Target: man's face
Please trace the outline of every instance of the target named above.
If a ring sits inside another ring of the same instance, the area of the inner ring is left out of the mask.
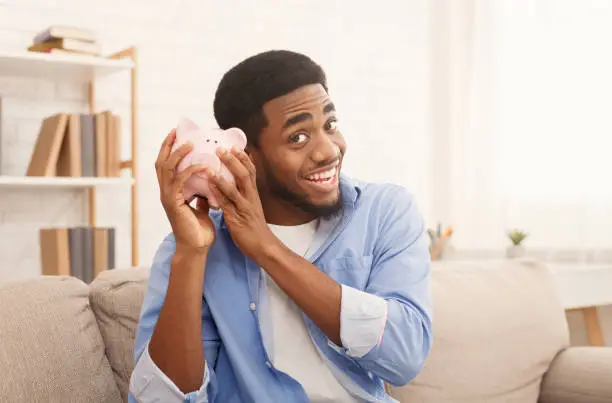
[[[338,128],[335,108],[324,88],[319,83],[302,87],[290,93],[267,102],[263,108],[268,124],[260,134],[258,148],[249,148],[257,170],[257,182],[262,199],[272,198],[289,203],[316,217],[333,215],[341,210],[342,204],[338,179],[343,156],[346,148],[344,139]]]

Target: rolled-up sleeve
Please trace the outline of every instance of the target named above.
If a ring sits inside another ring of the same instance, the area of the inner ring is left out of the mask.
[[[387,304],[386,300],[376,295],[365,292],[342,284],[342,289],[340,323],[340,333],[342,344],[345,349],[347,354],[352,357],[362,357],[380,343],[384,330],[387,318]]]
[[[341,307],[341,339],[344,345],[338,351],[351,357],[363,367],[392,385],[398,386],[407,384],[421,371],[428,356],[433,339],[431,299],[429,285],[431,263],[423,219],[410,193],[399,186],[390,194],[385,195],[378,207],[384,212],[377,222],[378,239],[373,251],[372,265],[367,284],[362,293],[344,287],[342,297],[346,298]]]
[[[204,374],[202,385],[199,390],[184,394],[174,383],[155,363],[150,356],[147,342],[147,346],[137,363],[134,369],[130,382],[130,390],[137,401],[142,403],[153,402],[187,402],[208,403],[208,397],[207,388],[209,383],[210,373],[206,364]]]

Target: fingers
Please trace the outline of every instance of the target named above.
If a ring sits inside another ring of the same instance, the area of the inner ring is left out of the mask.
[[[251,159],[250,158],[244,151],[232,150],[234,154],[238,159],[245,167],[249,173],[250,179],[254,187],[255,185],[256,187],[256,170],[254,165]]]
[[[169,156],[164,165],[164,169],[170,172],[175,172],[176,168],[183,158],[191,151],[193,147],[192,143],[189,142],[184,144],[173,152]]]
[[[217,153],[219,157],[233,175],[238,186],[244,193],[244,195],[248,198],[252,197],[253,185],[254,182],[251,179],[251,174],[249,170],[242,160],[237,158],[238,151],[234,150],[230,151],[219,149]],[[222,192],[224,191],[224,186],[219,185]],[[232,201],[231,195],[227,195]],[[228,187],[227,191],[232,191]]]
[[[173,185],[175,192],[183,189],[185,183],[190,176],[196,173],[205,171],[206,167],[203,165],[196,164],[198,165],[192,165],[177,175],[174,180]]]
[[[158,178],[161,182],[161,173],[163,166],[171,152],[172,147],[176,139],[176,131],[174,128],[166,137],[162,143],[155,163],[155,167]]]
[[[161,188],[168,188],[172,187],[174,179],[176,175],[176,168],[181,159],[190,151],[192,146],[189,144],[185,144],[180,147],[170,154],[169,158],[164,162],[158,172],[158,176]]]
[[[217,201],[218,204],[220,209],[225,212],[234,207],[234,205],[218,188],[215,184],[211,182],[209,185],[209,188]]]
[[[213,183],[217,189],[222,195],[225,198],[230,202],[236,205],[236,206],[243,205],[245,201],[235,184],[232,183],[220,175],[214,175]]]
[[[176,139],[176,131],[174,128],[166,137],[162,143],[160,149],[156,163],[156,165],[160,165],[165,162],[170,154],[173,145]]]

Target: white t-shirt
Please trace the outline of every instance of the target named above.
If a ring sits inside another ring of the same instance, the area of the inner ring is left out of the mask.
[[[349,394],[334,376],[316,348],[311,339],[300,309],[266,273],[269,296],[270,311],[273,331],[273,364],[279,370],[286,373],[301,384],[312,403],[332,402],[336,403],[353,402],[358,401]],[[268,225],[274,234],[289,248],[295,253],[301,256],[305,255],[316,231],[317,221],[313,221],[306,224],[294,226],[286,226]]]

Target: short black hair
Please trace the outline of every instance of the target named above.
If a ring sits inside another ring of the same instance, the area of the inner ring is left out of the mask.
[[[222,78],[215,93],[214,106],[214,115],[218,125],[222,129],[237,127],[243,130],[247,136],[248,143],[255,147],[259,146],[259,135],[262,129],[266,127],[268,123],[263,112],[263,105],[270,100],[289,93],[301,87],[311,84],[321,84],[327,92],[326,75],[321,67],[306,55],[286,50],[270,50],[247,58],[226,72]]]

